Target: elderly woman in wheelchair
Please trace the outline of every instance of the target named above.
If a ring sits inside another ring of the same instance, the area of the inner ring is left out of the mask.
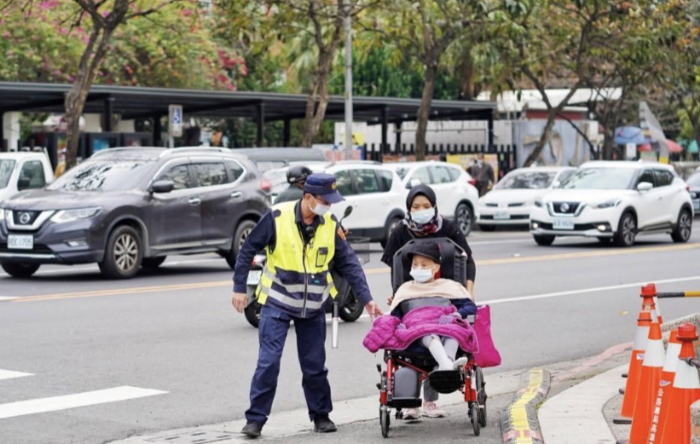
[[[365,347],[373,353],[384,348],[385,372],[378,368],[382,376],[380,384],[380,420],[383,435],[387,438],[390,425],[390,409],[395,407],[397,419],[403,418],[403,414],[421,406],[420,383],[426,379],[439,394],[462,391],[469,406],[469,414],[475,433],[479,435],[479,427],[486,424],[484,383],[481,370],[474,361],[472,353],[478,350],[477,338],[471,324],[478,309],[463,284],[466,271],[466,256],[461,248],[448,239],[413,240],[396,253],[392,278],[395,294],[391,307],[391,315],[378,318],[364,340]],[[416,415],[405,415],[411,419],[416,419]]]

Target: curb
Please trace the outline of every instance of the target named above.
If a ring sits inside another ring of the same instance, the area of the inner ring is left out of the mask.
[[[551,386],[551,376],[550,372],[541,368],[533,368],[521,375],[521,385],[525,386],[516,393],[514,400],[500,415],[500,421],[502,436],[504,444],[544,444],[537,414],[537,407],[545,398]]]

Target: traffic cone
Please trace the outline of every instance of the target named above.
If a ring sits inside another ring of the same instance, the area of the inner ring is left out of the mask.
[[[665,353],[660,324],[655,319],[651,324],[650,330],[639,380],[639,386],[636,399],[632,427],[630,433],[629,444],[646,444],[655,409],[655,403],[657,396],[663,368],[665,360]]]
[[[659,444],[661,439],[661,435],[658,431],[662,430],[669,412],[669,392],[672,387],[679,358],[681,343],[678,339],[678,330],[673,330],[670,334],[669,342],[666,353],[666,358],[662,372],[661,380],[657,389],[656,400],[654,406],[654,414],[648,436],[647,440],[648,444]]]
[[[661,315],[659,309],[657,294],[655,284],[647,284],[641,288],[640,296],[642,299],[642,311],[650,311],[652,314],[652,321],[658,319],[659,324],[663,324]]]
[[[682,324],[678,330],[678,338],[682,343],[672,390],[668,394],[669,409],[663,429],[656,432],[662,434],[660,444],[673,444],[690,443],[691,435],[691,421],[690,406],[700,398],[700,379],[697,369],[684,360],[695,358],[693,342],[698,339],[697,330],[693,324]]]
[[[642,311],[639,315],[633,348],[628,369],[628,374],[622,406],[620,414],[623,418],[615,421],[618,423],[628,423],[631,421],[626,418],[632,418],[636,401],[642,364],[650,330],[651,318],[651,313],[648,311]]]

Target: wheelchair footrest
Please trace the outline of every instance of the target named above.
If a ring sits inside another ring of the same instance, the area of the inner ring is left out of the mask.
[[[439,393],[448,394],[460,389],[463,383],[463,379],[459,370],[437,370],[429,373],[429,380],[432,388]]]
[[[392,398],[390,402],[387,403],[389,407],[394,408],[419,408],[422,406],[422,402],[421,398]]]

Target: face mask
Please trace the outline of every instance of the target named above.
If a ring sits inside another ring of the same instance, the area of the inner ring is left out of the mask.
[[[330,211],[330,206],[321,204],[317,201],[314,199],[316,205],[315,207],[311,207],[311,211],[317,215],[319,216],[323,216],[324,215]]]
[[[421,225],[429,223],[435,215],[435,209],[433,208],[419,211],[413,211],[409,214],[411,214],[411,219],[418,224],[422,224]]]
[[[429,281],[435,275],[431,269],[417,268],[412,268],[410,274],[416,282],[421,283],[425,283]]]

